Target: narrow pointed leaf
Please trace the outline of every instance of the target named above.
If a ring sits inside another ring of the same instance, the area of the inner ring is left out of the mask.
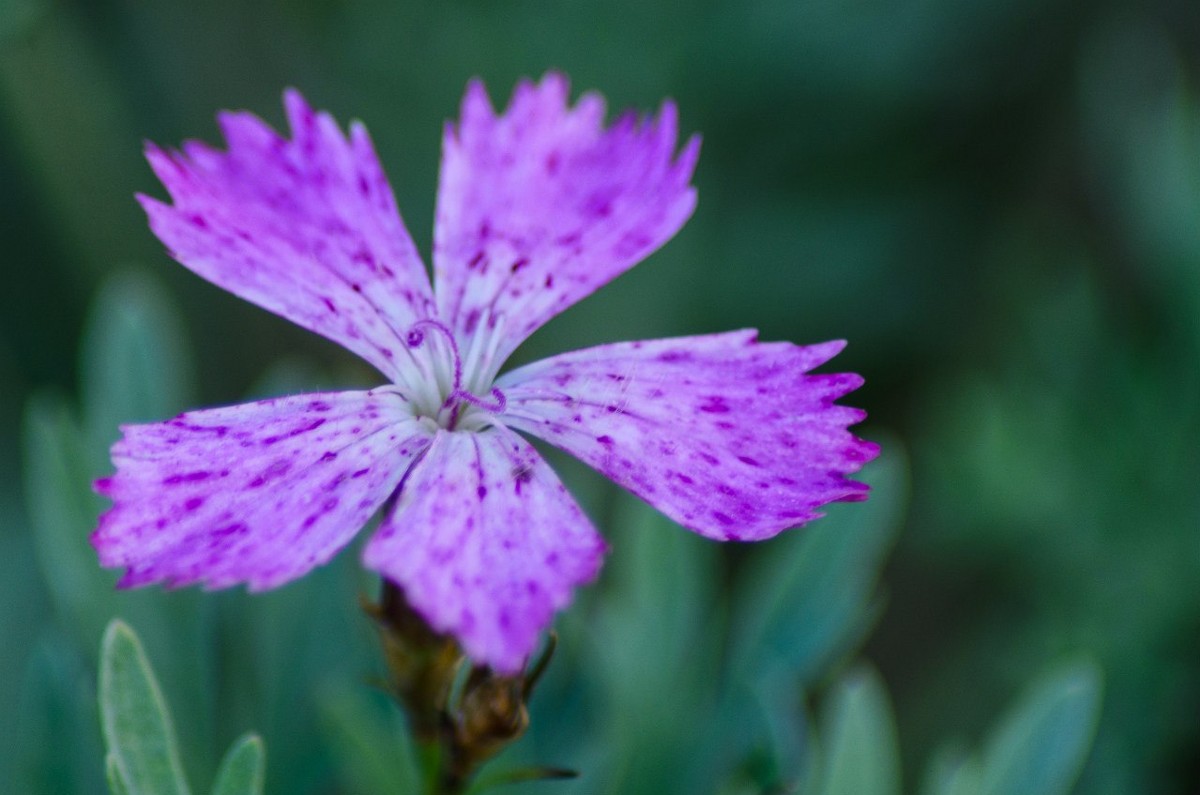
[[[980,784],[981,764],[977,754],[967,755],[964,749],[952,745],[944,748],[935,755],[931,762],[921,790],[922,795],[978,795]]]
[[[104,737],[116,771],[127,786],[128,795],[189,795],[177,747],[172,720],[154,674],[138,639],[130,627],[115,619],[105,632],[101,647],[100,706]]]
[[[897,795],[900,791],[900,765],[894,720],[883,683],[872,669],[860,669],[852,673],[835,687],[825,730],[826,754],[824,760],[820,795]]]
[[[134,272],[125,272],[107,280],[93,303],[83,335],[81,363],[84,414],[93,452],[104,451],[119,436],[118,424],[164,419],[177,413],[191,401],[193,365],[179,315],[162,286],[153,278]]]
[[[109,789],[111,795],[129,795],[130,791],[118,765],[118,759],[116,753],[109,753],[106,757],[106,776]]]
[[[709,777],[722,760],[729,741],[724,734],[716,742],[721,753],[700,749],[711,735],[712,683],[718,675],[719,643],[712,629],[717,613],[712,585],[719,580],[719,550],[704,539],[688,532],[640,501],[623,496],[611,519],[609,539],[617,551],[606,574],[608,588],[586,621],[586,635],[563,644],[565,648],[583,649],[598,678],[599,698],[609,711],[609,736],[604,742],[611,791],[634,792],[695,791],[693,777]],[[569,760],[591,776],[595,767]]]
[[[828,516],[798,532],[789,533],[749,552],[745,574],[735,595],[733,672],[753,682],[778,665],[787,667],[806,684],[862,634],[870,619],[870,601],[884,554],[903,518],[907,499],[907,459],[898,441],[884,443],[885,454],[863,470],[861,477],[872,486],[871,497],[865,504],[828,506]]]
[[[265,749],[261,738],[253,734],[248,734],[237,740],[224,757],[212,790],[212,795],[261,795],[265,776]]]
[[[29,510],[38,561],[55,610],[62,620],[88,648],[93,648],[113,610],[112,575],[99,569],[94,551],[87,542],[88,533],[94,525],[102,502],[90,492],[89,483],[94,474],[88,470],[78,427],[66,402],[52,395],[41,394],[30,400],[26,409],[23,428],[23,454],[25,497]]]
[[[1082,661],[1050,671],[1035,682],[995,730],[984,748],[982,782],[979,789],[980,795],[1065,795],[1071,790],[1090,748],[1100,710],[1101,674],[1092,662]]]
[[[12,744],[1,752],[12,753],[15,776],[1,779],[0,792],[26,794],[91,793],[103,790],[103,748],[96,730],[98,720],[88,663],[71,642],[57,631],[45,625],[24,656],[24,675],[13,679],[13,690],[19,692],[19,702],[11,706],[6,723],[13,724]]]
[[[361,691],[339,688],[323,693],[321,705],[328,742],[345,792],[366,795],[376,793],[416,794],[421,792],[422,769],[408,728],[395,724],[396,712],[389,704],[386,712],[380,711]]]

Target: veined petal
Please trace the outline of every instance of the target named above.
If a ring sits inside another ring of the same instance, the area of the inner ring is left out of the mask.
[[[821,516],[817,509],[830,501],[865,499],[867,486],[846,478],[878,453],[877,445],[858,439],[845,429],[864,418],[865,412],[832,402],[862,384],[857,374],[806,374],[842,349],[841,341],[805,347],[784,343],[759,343],[752,329],[725,334],[606,345],[553,357],[510,372],[497,382],[508,398],[506,412],[499,418],[508,426],[528,432],[571,453],[688,528],[715,539],[756,540]]]
[[[592,525],[549,466],[524,439],[500,426],[479,433],[439,432],[429,450],[402,485],[398,503],[364,550],[364,563],[403,587],[407,600],[436,630],[453,634],[476,662],[488,664],[502,673],[518,672],[555,612],[570,603],[573,587],[596,576],[606,547]]]
[[[128,567],[121,586],[136,586],[162,581],[174,586],[203,582],[216,589],[245,581],[254,590],[278,586],[329,560],[389,497],[416,456],[429,445],[430,435],[409,415],[404,398],[389,388],[370,391],[302,395],[183,414],[164,423],[123,426],[124,437],[111,448],[116,474],[96,482],[97,492],[114,500],[91,539],[105,567]]]
[[[694,210],[695,196],[690,180],[700,145],[693,137],[676,159],[677,125],[675,105],[667,101],[652,122],[627,113],[606,130],[603,125],[604,102],[597,94],[586,94],[570,108],[567,78],[551,72],[538,84],[519,83],[507,110],[497,117],[480,82],[469,84],[457,129],[448,124],[444,137],[433,256],[439,313],[464,340],[477,333],[496,334],[496,368],[518,344],[549,319],[636,264],[674,235]]]
[[[148,146],[146,156],[174,202],[173,206],[139,195],[153,230],[178,261],[208,281],[351,349],[393,379],[397,377],[396,357],[403,356],[403,334],[414,322],[432,313],[432,294],[425,268],[397,211],[394,198],[364,126],[352,123],[348,139],[328,114],[314,112],[296,90],[284,95],[293,138],[286,140],[253,114],[231,111],[218,116],[229,150],[223,152],[198,142],[187,142],[179,153]]]

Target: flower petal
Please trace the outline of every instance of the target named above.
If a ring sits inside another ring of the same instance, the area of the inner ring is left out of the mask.
[[[865,499],[867,486],[845,478],[877,454],[877,445],[856,438],[845,429],[866,416],[860,410],[832,404],[834,400],[862,384],[855,374],[805,374],[841,350],[841,341],[806,347],[783,343],[759,343],[753,330],[715,335],[607,345],[557,356],[507,373],[498,383],[508,398],[503,423],[541,438],[573,454],[685,526],[713,539],[762,539],[822,515],[816,509],[831,501]]]
[[[415,457],[429,444],[429,435],[406,411],[404,399],[390,388],[371,391],[303,395],[183,414],[167,422],[123,427],[124,436],[111,449],[117,473],[96,483],[96,490],[115,502],[91,538],[103,565],[128,567],[121,586],[143,585],[163,580],[172,586],[204,582],[215,589],[246,581],[254,590],[273,587],[298,577],[327,560],[345,545],[390,495]]]
[[[499,426],[480,433],[439,432],[424,459],[413,470],[401,488],[398,504],[365,548],[364,562],[401,586],[410,604],[438,631],[454,634],[473,659],[508,674],[519,670],[555,611],[569,604],[573,587],[596,576],[606,547],[592,525],[549,466],[524,439]]]
[[[173,199],[173,206],[139,195],[154,232],[183,265],[216,285],[351,349],[394,380],[404,332],[417,320],[432,313],[432,295],[426,271],[396,209],[394,198],[364,126],[352,123],[347,139],[327,113],[314,113],[297,91],[289,90],[284,98],[293,138],[285,139],[252,114],[227,112],[218,116],[229,150],[222,152],[198,142],[187,142],[179,153],[148,146],[147,159]]]
[[[691,215],[696,193],[689,183],[700,145],[693,137],[676,159],[677,123],[675,106],[667,101],[652,123],[627,113],[606,130],[603,126],[604,104],[598,95],[586,94],[569,108],[567,78],[551,72],[539,84],[519,83],[507,111],[497,118],[481,83],[469,84],[457,128],[446,125],[435,232],[434,261],[439,313],[465,340],[484,327],[500,337],[494,361],[497,367],[518,344],[549,319],[636,264],[670,238]]]

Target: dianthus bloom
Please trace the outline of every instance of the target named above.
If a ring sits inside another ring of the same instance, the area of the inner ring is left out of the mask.
[[[865,498],[866,486],[846,478],[878,451],[846,430],[865,414],[833,402],[862,383],[856,374],[807,374],[842,349],[842,341],[809,346],[758,342],[754,331],[604,345],[558,356],[497,375],[516,347],[550,318],[636,264],[671,237],[694,211],[695,191],[690,182],[700,142],[692,137],[677,156],[676,107],[667,101],[653,120],[626,113],[606,129],[602,97],[588,93],[570,107],[566,79],[550,73],[538,84],[520,83],[505,113],[497,116],[480,82],[469,84],[458,124],[445,127],[430,278],[406,229],[365,127],[353,122],[346,137],[328,114],[314,112],[294,90],[285,94],[290,140],[247,112],[219,115],[226,151],[189,141],[177,152],[148,147],[147,157],[174,204],[140,196],[153,230],[181,264],[218,286],[344,346],[377,368],[390,382],[376,389],[293,396],[183,414],[165,423],[126,426],[111,453],[117,472],[96,485],[114,503],[91,538],[103,565],[126,568],[121,587],[155,583],[272,589],[331,559],[383,505],[387,512],[364,552],[364,563],[401,587],[408,601],[436,630],[454,635],[473,658],[507,674],[519,669],[556,611],[599,569],[606,545],[555,474],[517,430],[542,439],[582,460],[686,527],[716,540],[757,540],[815,518],[826,502]]]

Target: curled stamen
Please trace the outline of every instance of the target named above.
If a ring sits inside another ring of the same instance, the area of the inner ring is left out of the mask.
[[[451,398],[458,398],[473,405],[492,413],[501,413],[505,411],[507,403],[505,394],[498,388],[492,388],[491,393],[496,402],[490,403],[483,399],[465,390],[460,389],[451,394]]]
[[[458,346],[452,331],[440,321],[430,318],[415,322],[406,333],[405,341],[410,348],[417,348],[425,341],[425,335],[421,327],[428,327],[439,331],[448,342],[453,358],[454,370],[452,388],[442,404],[442,409],[454,407],[449,424],[452,428],[457,423],[458,407],[453,404],[460,400],[492,413],[502,413],[507,405],[506,395],[498,388],[493,388],[490,393],[495,402],[490,402],[462,388],[463,364]]]
[[[459,391],[461,387],[463,367],[458,345],[451,330],[439,321],[431,318],[427,318],[418,321],[410,328],[406,336],[406,342],[411,347],[419,347],[424,340],[424,334],[420,329],[423,325],[440,331],[450,345],[453,358],[454,372],[451,395]]]

